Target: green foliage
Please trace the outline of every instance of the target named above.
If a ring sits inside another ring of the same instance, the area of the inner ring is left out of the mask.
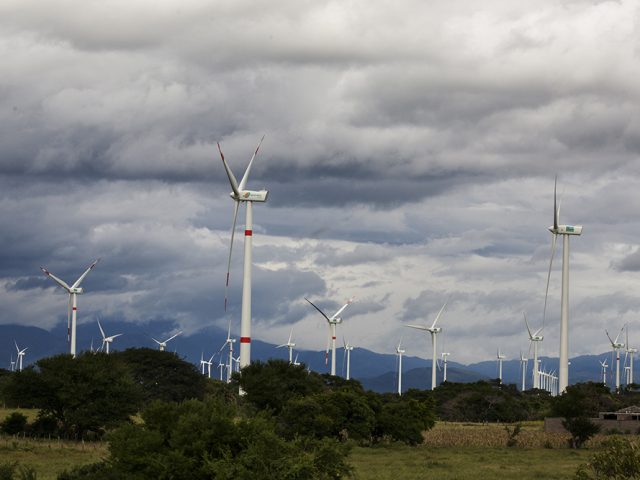
[[[15,435],[26,431],[27,423],[27,417],[19,412],[13,412],[6,417],[2,423],[0,423],[0,432],[10,435]]]
[[[36,480],[37,476],[34,469],[28,466],[21,466],[16,462],[12,463],[6,462],[0,464],[0,480]]]
[[[432,399],[420,401],[410,398],[389,402],[383,405],[378,417],[377,431],[380,436],[387,436],[396,441],[400,441],[412,445],[416,445],[423,442],[422,432],[431,428],[435,425],[435,418]]]
[[[555,416],[568,418],[575,417],[597,417],[599,411],[612,411],[616,406],[609,389],[601,383],[588,382],[568,386],[565,393],[555,399],[552,408],[552,414]]]
[[[40,408],[40,417],[54,419],[60,427],[62,435],[79,438],[90,432],[100,434],[104,428],[110,428],[128,419],[130,415],[136,413],[140,404],[140,389],[134,383],[125,365],[113,355],[95,354],[86,353],[74,359],[69,355],[59,355],[39,360],[36,365],[37,369],[29,369],[16,373],[6,388],[7,394],[14,402],[22,402],[26,394],[35,408]]]
[[[314,372],[308,373],[303,366],[290,365],[287,361],[273,359],[266,362],[253,362],[243,369],[239,381],[240,386],[246,394],[244,399],[260,410],[269,410],[278,414],[290,399],[303,397],[319,393],[325,389],[325,383],[322,377]]]
[[[63,480],[128,478],[134,480],[151,478],[180,480],[229,479],[265,480],[270,479],[330,479],[348,476],[351,470],[346,461],[347,447],[329,439],[295,438],[289,442],[276,434],[273,420],[261,414],[244,418],[234,406],[212,398],[204,402],[195,400],[187,401],[181,404],[154,402],[142,413],[144,425],[126,424],[109,435],[110,458],[105,462],[66,473]]]
[[[146,348],[131,348],[121,352],[115,352],[111,355],[121,360],[127,367],[135,383],[142,388],[143,402],[147,403],[153,400],[172,401],[179,402],[190,399],[204,399],[207,380],[204,376],[200,374],[194,365],[183,360],[173,353]]]
[[[576,473],[574,478],[578,480],[603,479],[614,479],[619,480],[640,478],[640,450],[637,443],[628,439],[618,438],[612,438],[603,443],[604,450],[593,455],[591,459],[585,464],[580,465]]]
[[[567,417],[562,423],[565,428],[571,435],[570,443],[573,448],[581,448],[585,442],[600,431],[600,426],[595,424],[588,418],[581,416],[576,417]]]

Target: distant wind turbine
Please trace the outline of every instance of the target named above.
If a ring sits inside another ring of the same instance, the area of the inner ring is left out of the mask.
[[[525,390],[525,384],[526,374],[528,359],[524,357],[524,356],[521,351],[520,354],[520,358],[521,380],[521,391],[524,392]]]
[[[398,357],[398,395],[402,395],[402,356],[405,352],[405,350],[401,348],[402,336],[396,348],[396,353]]]
[[[497,353],[498,371],[498,378],[501,385],[503,382],[502,376],[502,372],[503,360],[506,358],[505,355],[501,353],[500,349],[498,347]]]
[[[94,261],[76,281],[70,286],[65,282],[51,273],[45,267],[40,267],[43,272],[50,278],[69,293],[68,312],[67,318],[68,322],[68,340],[70,343],[70,353],[75,359],[76,353],[76,336],[77,314],[77,296],[84,292],[80,285],[89,272],[95,267],[100,260],[100,258]]]
[[[183,332],[179,330],[179,332],[175,334],[167,339],[163,341],[160,341],[152,337],[151,337],[159,346],[159,350],[161,351],[165,351],[168,342],[172,340],[178,336]]]
[[[620,349],[624,348],[625,344],[618,341],[621,333],[625,327],[623,327],[618,334],[614,341],[611,337],[605,328],[605,332],[611,344],[614,353],[616,358],[616,373],[615,384],[616,392],[620,392]]]
[[[23,368],[23,358],[28,347],[23,348],[25,349],[20,349],[18,346],[17,342],[14,340],[17,352],[17,359],[18,371],[22,372]]]
[[[448,381],[447,380],[447,370],[448,356],[451,354],[448,352],[442,352],[441,354],[443,366],[443,383]]]
[[[607,365],[606,359],[603,361],[599,361],[600,364],[602,368],[602,382],[606,387],[607,383],[606,376],[608,364]]]
[[[447,303],[445,303],[440,310],[434,321],[430,327],[428,327],[421,325],[405,325],[406,327],[413,328],[429,332],[431,334],[432,344],[432,377],[431,388],[433,391],[436,387],[436,364],[437,360],[436,353],[436,335],[442,331],[441,327],[436,327],[436,323],[437,323]]]
[[[269,191],[265,190],[255,191],[245,189],[254,160],[257,155],[264,137],[263,136],[255,150],[239,184],[225,159],[219,143],[217,144],[223,165],[232,189],[230,195],[234,202],[234,208],[225,291],[225,312],[227,308],[231,258],[238,211],[241,202],[246,203],[243,282],[240,342],[240,368],[250,365],[251,351],[251,290],[252,282],[251,278],[252,264],[252,241],[253,221],[252,208],[253,202],[266,203]]]
[[[292,356],[293,348],[296,344],[292,342],[292,330],[294,329],[291,329],[289,337],[287,342],[288,343],[279,345],[275,348],[280,348],[287,347],[288,351],[289,360],[289,364],[292,364],[293,362]]]
[[[343,337],[344,353],[345,351],[346,361],[346,380],[350,380],[350,359],[351,351],[352,353],[354,347],[349,344],[349,342],[346,342]],[[344,364],[344,359],[343,362]]]
[[[97,321],[102,337],[102,347],[100,347],[105,349],[106,354],[109,354],[109,347],[111,343],[112,343],[114,339],[124,334],[122,334],[122,333],[110,336],[106,336],[104,331],[100,323],[99,318]]]
[[[530,342],[530,347],[533,346],[533,351],[534,355],[533,360],[533,382],[532,389],[540,389],[539,365],[538,360],[538,343],[543,341],[543,336],[539,334],[542,331],[543,327],[532,333],[527,320],[525,312],[523,312],[524,319]]]
[[[327,321],[330,328],[330,333],[332,356],[331,371],[331,375],[336,376],[336,325],[342,323],[342,319],[340,316],[347,306],[349,306],[353,301],[355,297],[351,297],[333,316],[329,317],[318,307],[305,297],[305,300],[315,308]]]

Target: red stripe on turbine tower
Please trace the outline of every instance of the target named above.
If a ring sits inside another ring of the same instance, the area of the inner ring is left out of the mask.
[[[251,338],[249,337],[241,337],[240,339],[240,343],[251,343]]]
[[[252,236],[252,230],[245,230],[245,236]]]
[[[77,307],[73,306],[75,307],[72,307],[73,312],[74,311],[77,311]]]

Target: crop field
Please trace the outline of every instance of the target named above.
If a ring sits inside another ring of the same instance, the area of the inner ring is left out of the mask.
[[[439,422],[434,428],[424,434],[425,444],[416,447],[394,444],[354,448],[350,457],[356,479],[390,480],[400,478],[404,480],[421,479],[496,479],[515,478],[519,480],[536,479],[559,479],[570,478],[575,472],[579,464],[586,462],[597,449],[605,436],[597,436],[582,450],[567,449],[567,436],[560,434],[547,434],[543,431],[541,422],[524,423],[515,447],[507,447],[508,434],[503,424],[472,424]],[[35,469],[39,480],[53,480],[61,472],[74,466],[97,462],[107,456],[107,444],[103,442],[81,442],[2,436],[0,440],[0,462],[15,462]],[[7,414],[0,410],[0,420]],[[33,412],[25,411],[23,412],[32,416]]]

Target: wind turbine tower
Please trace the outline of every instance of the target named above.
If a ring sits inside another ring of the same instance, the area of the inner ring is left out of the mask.
[[[89,272],[95,267],[100,260],[99,258],[94,261],[76,281],[70,286],[65,282],[51,273],[45,267],[40,267],[44,273],[61,287],[67,291],[69,295],[68,310],[67,321],[68,319],[68,340],[70,343],[70,353],[75,359],[76,353],[76,336],[77,314],[77,296],[84,292],[80,285]]]
[[[501,385],[502,383],[502,371],[503,361],[506,357],[501,352],[499,348],[498,347],[497,353],[498,371],[498,378]]]
[[[620,332],[616,337],[614,341],[605,329],[605,332],[611,344],[614,353],[616,358],[616,371],[615,384],[616,392],[620,392],[620,349],[624,348],[625,344],[618,341],[621,333],[622,333],[622,328]]]
[[[608,365],[605,358],[605,360],[603,361],[599,361],[600,364],[602,368],[602,382],[605,386],[607,385],[606,376],[607,369]]]
[[[526,314],[523,312],[524,319],[530,342],[530,345],[533,345],[534,358],[533,359],[533,383],[532,388],[536,389],[540,389],[539,363],[538,362],[538,343],[543,341],[543,336],[539,334],[541,333],[543,326],[534,333],[532,333],[527,321]]]
[[[401,338],[396,349],[396,353],[398,357],[398,395],[401,396],[402,394],[402,356],[405,352],[405,350],[401,348],[401,346],[402,338]]]
[[[561,314],[560,335],[558,389],[559,393],[563,393],[568,385],[568,366],[569,360],[568,356],[569,318],[569,237],[581,235],[583,226],[559,224],[559,213],[560,209],[557,203],[557,175],[554,186],[554,209],[553,226],[549,227],[549,230],[552,234],[552,245],[545,297],[545,304],[543,316],[543,326],[546,313],[547,298],[549,286],[549,282],[556,245],[557,237],[560,234],[563,238],[562,288],[561,299]]]
[[[628,326],[627,324],[626,333],[626,346],[627,350],[626,351],[629,357],[629,377],[628,384],[634,384],[634,354],[638,352],[638,350],[634,348],[630,347],[629,339],[628,334]]]
[[[441,327],[436,327],[436,324],[440,317],[447,303],[445,303],[440,310],[434,321],[430,327],[425,326],[421,325],[406,325],[406,327],[413,328],[429,332],[431,334],[432,344],[432,375],[431,388],[433,391],[436,387],[436,364],[437,360],[436,355],[436,335],[442,331]]]
[[[333,316],[329,317],[318,307],[305,297],[305,300],[315,308],[327,321],[330,328],[331,349],[332,351],[331,356],[332,360],[331,367],[331,375],[334,376],[336,375],[336,325],[342,323],[342,319],[340,316],[347,306],[349,306],[353,301],[355,297],[351,297]]]
[[[448,356],[451,354],[448,352],[442,352],[441,354],[443,366],[443,383],[447,381],[447,366]]]
[[[276,348],[280,348],[287,347],[288,351],[289,360],[289,364],[293,364],[293,355],[292,357],[293,348],[296,344],[292,342],[292,329],[291,329],[289,338],[286,344],[282,344],[277,346]]]
[[[346,359],[346,380],[350,380],[350,356],[352,351],[354,347],[352,346],[347,342],[343,339],[344,351],[345,351]]]
[[[526,387],[525,383],[527,366],[528,363],[528,359],[524,357],[524,356],[521,351],[520,353],[520,357],[521,379],[521,391],[524,392]]]
[[[232,189],[230,195],[234,202],[234,210],[226,280],[225,299],[225,312],[228,304],[228,293],[231,259],[237,216],[240,203],[246,203],[244,253],[243,284],[240,342],[240,368],[249,366],[251,358],[251,305],[252,243],[253,221],[252,206],[254,202],[266,203],[269,191],[265,190],[256,191],[245,189],[253,163],[257,155],[264,137],[264,135],[257,146],[239,184],[225,159],[219,143],[218,148],[222,161]]]

